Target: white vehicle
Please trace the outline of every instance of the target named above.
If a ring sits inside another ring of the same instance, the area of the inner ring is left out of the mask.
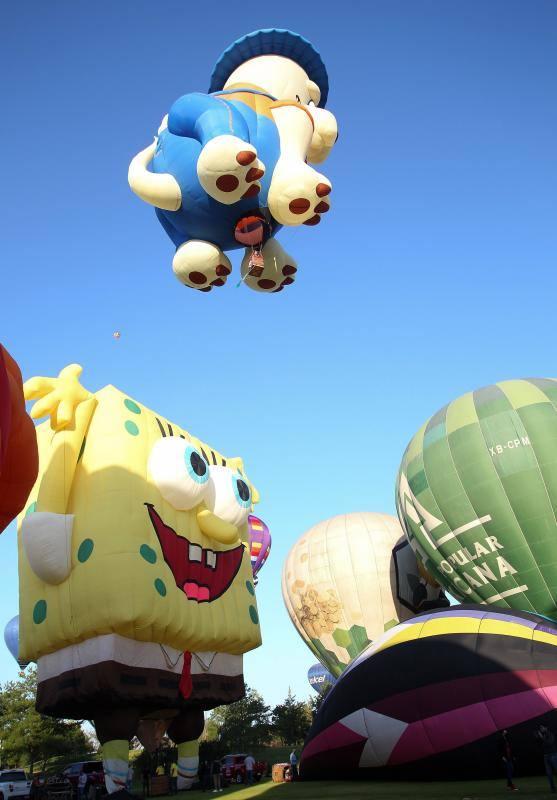
[[[10,770],[0,770],[0,800],[10,800],[10,798],[25,798],[29,797],[31,783],[22,769],[12,769]]]

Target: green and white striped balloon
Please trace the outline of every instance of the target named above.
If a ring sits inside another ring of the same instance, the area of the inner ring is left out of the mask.
[[[406,449],[397,479],[396,498],[399,519],[422,565],[453,595],[461,601],[496,605],[529,611],[557,618],[557,379],[531,378],[501,382],[461,396],[440,410],[421,427]]]

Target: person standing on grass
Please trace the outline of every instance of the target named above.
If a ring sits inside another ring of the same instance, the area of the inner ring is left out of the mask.
[[[199,764],[198,771],[198,776],[201,786],[201,790],[204,792],[210,788],[210,778],[209,765],[206,760],[202,760]]]
[[[212,763],[212,769],[211,769],[213,781],[213,793],[223,791],[221,783],[221,767],[220,760],[216,759]]]
[[[36,774],[33,778],[29,793],[29,800],[39,800],[42,796],[42,792],[40,784],[39,778]]]
[[[297,756],[294,748],[293,748],[289,758],[290,762],[290,765],[292,780],[297,780],[298,774],[297,764],[298,762]]]
[[[518,791],[517,787],[513,784],[514,768],[514,764],[515,758],[510,738],[507,729],[504,728],[499,739],[499,749],[501,757],[505,765],[507,780],[507,790]]]
[[[177,794],[178,769],[177,764],[174,760],[170,767],[170,774],[171,794]]]
[[[547,726],[540,724],[537,729],[535,734],[542,747],[544,759],[544,763],[551,793],[555,793],[556,789],[552,775],[557,774],[557,744],[555,736],[551,730]]]
[[[78,779],[78,794],[79,800],[84,800],[85,796],[85,789],[87,782],[87,775],[83,772],[81,772]]]
[[[249,786],[253,785],[253,771],[255,764],[255,760],[251,754],[248,754],[244,762],[244,767],[245,765],[247,783]]]
[[[142,771],[143,787],[143,797],[147,797],[149,794],[150,770],[148,766],[145,766]]]

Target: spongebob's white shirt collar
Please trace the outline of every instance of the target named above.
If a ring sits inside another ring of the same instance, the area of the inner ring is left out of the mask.
[[[113,661],[131,667],[169,671],[179,675],[183,667],[183,653],[169,646],[129,639],[116,634],[106,634],[71,645],[49,654],[40,657],[37,662],[37,673],[39,683],[67,672],[107,661]],[[243,656],[225,653],[207,652],[192,653],[191,675],[206,673],[230,676],[242,674]]]

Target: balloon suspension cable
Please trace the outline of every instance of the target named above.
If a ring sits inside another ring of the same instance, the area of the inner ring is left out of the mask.
[[[251,255],[246,273],[239,281],[236,288],[237,288],[245,281],[247,277],[254,277],[259,278],[262,274],[264,266],[264,257],[262,253],[262,247],[261,243],[251,245]]]
[[[262,274],[264,266],[264,258],[261,249],[261,245],[254,245],[252,248],[252,254],[248,265],[248,269],[243,277],[242,276],[236,285],[238,289],[248,277],[254,277],[259,278]],[[275,269],[277,269],[276,257],[274,255],[273,258]]]

